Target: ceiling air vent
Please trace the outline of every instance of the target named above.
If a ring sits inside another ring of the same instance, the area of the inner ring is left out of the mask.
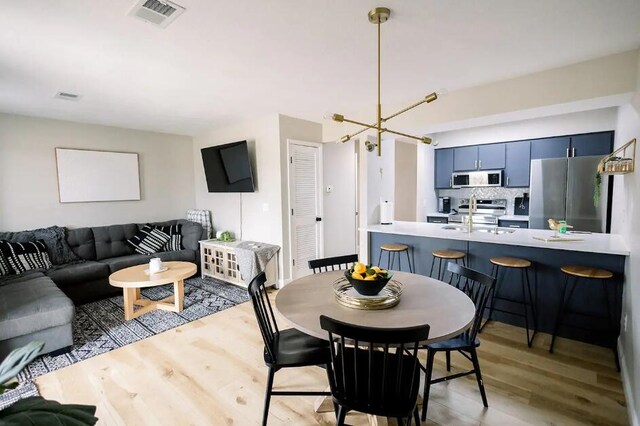
[[[173,21],[184,12],[185,8],[181,6],[166,0],[139,0],[128,13],[129,16],[133,16],[163,28],[165,28]]]
[[[54,97],[54,98],[66,100],[77,101],[81,98],[81,95],[67,92],[58,92]]]

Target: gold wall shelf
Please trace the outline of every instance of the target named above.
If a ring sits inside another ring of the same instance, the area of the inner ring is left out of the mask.
[[[635,166],[636,139],[635,138],[630,141],[602,159],[598,165],[598,171],[600,174],[613,175],[620,175],[634,172]],[[627,150],[629,150],[630,155],[627,154]]]

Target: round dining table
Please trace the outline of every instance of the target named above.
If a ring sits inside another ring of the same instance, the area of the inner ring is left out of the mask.
[[[333,286],[334,282],[344,275],[344,271],[332,271],[302,277],[291,282],[278,291],[275,300],[276,309],[292,326],[300,331],[318,338],[328,340],[328,333],[321,328],[319,317],[324,315],[351,324],[363,326],[383,328],[397,328],[424,325],[430,325],[429,339],[425,343],[433,343],[455,337],[471,327],[475,313],[475,306],[471,299],[463,292],[451,285],[429,277],[405,272],[394,271],[393,279],[403,284],[403,288],[399,303],[392,308],[379,310],[363,310],[346,307],[338,303],[335,297]]]

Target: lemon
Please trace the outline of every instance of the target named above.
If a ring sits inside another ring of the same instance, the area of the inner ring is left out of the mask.
[[[382,271],[378,266],[372,266],[371,269],[375,271],[377,273],[383,272]]]
[[[354,279],[362,280],[363,279],[362,274],[354,271],[351,276]]]
[[[364,280],[370,281],[378,279],[377,278],[377,274],[372,274],[374,275],[369,275],[364,278]]]
[[[366,272],[367,267],[363,264],[358,262],[359,263],[355,263],[353,268],[354,272],[361,274]]]

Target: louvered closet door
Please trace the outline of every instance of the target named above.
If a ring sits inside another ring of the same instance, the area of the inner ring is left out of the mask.
[[[290,148],[290,192],[292,233],[291,237],[293,264],[293,279],[313,272],[308,267],[308,261],[321,257],[321,235],[322,231],[320,193],[320,149],[314,146],[300,145],[291,143]]]

